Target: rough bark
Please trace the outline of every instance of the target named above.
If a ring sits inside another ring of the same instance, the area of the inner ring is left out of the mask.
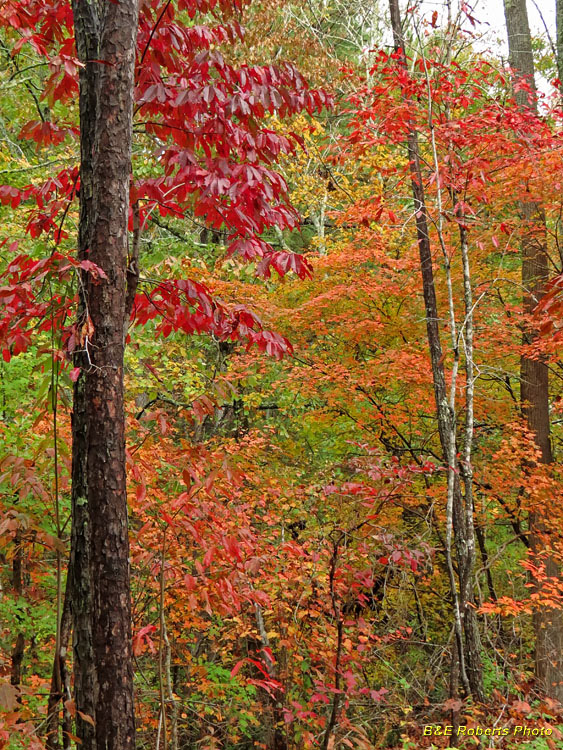
[[[523,307],[524,313],[531,313],[542,296],[548,276],[548,263],[545,216],[542,207],[537,202],[521,200],[519,206],[523,227],[521,240]],[[544,360],[522,356],[520,364],[520,391],[523,416],[539,450],[541,463],[550,464],[553,460],[550,436],[548,367]],[[520,107],[529,108],[537,113],[537,100],[534,76],[534,62],[526,4],[525,0],[504,0],[504,7],[509,48],[510,64],[514,71],[515,97]],[[563,702],[563,618],[561,610],[546,609],[535,614],[534,621],[536,640],[536,676],[542,689],[547,695]],[[531,548],[535,554],[541,552],[544,526],[540,517],[530,513],[529,522]],[[551,576],[560,576],[561,572],[553,560],[546,560],[546,575]],[[557,7],[558,52],[563,27],[561,23],[563,11],[559,0]],[[534,330],[525,330],[522,343],[528,344],[536,337]],[[520,90],[518,84],[523,80],[529,86],[530,91]]]
[[[71,595],[74,665],[74,696],[76,708],[76,732],[85,750],[96,750],[95,729],[82,716],[94,717],[95,674],[92,632],[92,596],[90,580],[90,538],[88,518],[87,460],[88,446],[88,426],[86,416],[85,382],[88,365],[88,342],[84,340],[74,356],[74,365],[81,368],[79,377],[74,386],[72,421],[72,522],[69,572]],[[100,22],[96,6],[92,3],[75,0],[73,8],[76,45],[79,58],[85,66],[80,69],[79,97],[81,154],[80,177],[80,212],[78,246],[78,260],[87,260],[89,244],[89,226],[92,214],[92,162],[96,112],[96,60],[98,56]],[[82,273],[80,279],[77,331],[87,330],[86,273]]]
[[[82,369],[74,390],[72,429],[73,433],[71,576],[77,729],[83,750],[134,750],[135,736],[130,619],[129,553],[127,519],[123,390],[124,329],[126,314],[126,277],[128,246],[128,223],[134,69],[138,9],[136,0],[96,3],[91,0],[74,0],[73,9],[78,55],[84,64],[80,76],[81,159],[79,259],[87,258],[102,269],[108,278],[96,279],[85,273],[81,274],[75,364]],[[94,725],[81,717],[79,711],[94,720]]]
[[[444,458],[448,466],[447,532],[446,552],[453,604],[458,666],[461,680],[466,692],[471,694],[478,700],[484,699],[480,653],[480,643],[476,620],[470,605],[473,562],[474,538],[468,536],[473,532],[472,517],[468,523],[468,513],[472,513],[472,506],[466,514],[463,504],[457,466],[456,427],[455,414],[449,403],[444,369],[434,277],[427,208],[424,189],[417,132],[413,125],[408,132],[407,143],[422,281],[428,343],[431,363],[439,436]],[[405,44],[402,28],[398,0],[389,0],[391,21],[395,50],[403,49],[402,64],[406,70]],[[452,528],[455,536],[459,576],[459,594],[456,584],[451,552],[451,536]]]

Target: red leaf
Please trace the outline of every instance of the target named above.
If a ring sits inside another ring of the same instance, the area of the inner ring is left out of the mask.
[[[137,486],[136,491],[136,496],[137,502],[141,503],[145,500],[146,496],[146,486],[143,484]]]
[[[230,676],[233,677],[239,672],[244,663],[245,659],[240,659],[231,671]]]

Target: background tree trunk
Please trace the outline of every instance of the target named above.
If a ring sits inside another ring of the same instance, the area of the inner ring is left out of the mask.
[[[545,216],[541,206],[535,202],[520,201],[520,211],[524,226],[521,242],[522,265],[523,309],[525,313],[531,313],[541,298],[548,275],[548,263]],[[553,459],[550,436],[548,367],[544,360],[522,356],[520,366],[522,412],[539,450],[542,463],[551,464]],[[563,619],[561,610],[544,609],[533,616],[536,639],[536,676],[541,687],[547,695],[563,702]],[[523,78],[531,91],[515,90],[515,97],[520,107],[530,108],[537,113],[537,105],[532,44],[525,0],[504,0],[504,6],[509,49],[510,64],[516,73],[516,83]],[[531,547],[537,554],[542,548],[543,525],[539,516],[531,513],[529,519]],[[550,558],[546,562],[546,576],[560,576],[560,571],[554,560]],[[523,343],[528,345],[537,336],[534,331],[528,330],[524,332]],[[561,4],[558,3],[558,41],[559,45]]]
[[[14,594],[19,604],[21,604],[20,600],[23,595],[23,569],[22,536],[19,528],[14,535],[14,554],[12,564],[12,585]],[[24,635],[21,631],[17,633],[15,645],[12,650],[11,659],[11,664],[10,683],[15,687],[20,688],[23,657],[24,657],[25,641]],[[22,700],[19,696],[17,700]]]
[[[63,718],[62,726],[63,732],[63,748],[71,746],[69,735],[71,727],[67,727],[70,717],[65,705],[65,700],[70,697],[69,692],[69,684],[70,680],[67,668],[67,652],[70,639],[71,625],[70,577],[68,577],[66,587],[60,621],[58,646],[55,650],[51,683],[47,712],[47,725],[46,750],[56,750],[60,747],[59,736],[59,722],[60,706],[62,702]]]
[[[558,76],[561,82],[561,90],[563,90],[563,0],[556,0],[556,46],[557,64]]]
[[[431,363],[438,428],[443,455],[448,467],[448,524],[446,551],[453,604],[457,651],[452,660],[452,670],[459,668],[459,674],[465,691],[478,700],[484,700],[479,634],[476,620],[470,605],[472,598],[473,557],[469,552],[475,548],[472,525],[470,530],[467,523],[467,513],[473,514],[472,504],[468,509],[464,509],[457,463],[456,419],[455,414],[449,404],[443,360],[428,222],[428,215],[424,189],[417,132],[413,125],[407,136],[407,145],[414,205],[426,319],[427,337]],[[402,27],[398,0],[390,0],[390,12],[395,50],[403,49],[402,63],[406,70],[405,42]],[[453,528],[458,561],[459,593],[456,583],[451,551],[451,537],[449,532]]]
[[[123,396],[124,325],[126,316],[126,280],[134,70],[138,13],[137,0],[123,0],[98,4],[83,0],[76,0],[73,6],[77,49],[83,64],[80,82],[81,162],[79,257],[99,265],[107,278],[95,279],[89,272],[81,275],[80,304],[77,325],[78,352],[75,361],[82,371],[75,387],[73,413],[73,523],[71,562],[77,728],[83,750],[133,750],[135,743],[128,538],[125,460],[125,434]],[[78,714],[78,710],[94,720],[94,726]]]

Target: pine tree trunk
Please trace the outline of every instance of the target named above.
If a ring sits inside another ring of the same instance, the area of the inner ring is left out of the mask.
[[[81,161],[79,257],[97,264],[108,278],[94,279],[91,273],[81,274],[75,364],[82,369],[74,390],[72,429],[73,435],[71,576],[77,720],[77,732],[83,750],[134,750],[135,734],[131,638],[131,621],[125,461],[125,426],[123,396],[124,327],[126,316],[126,281],[134,71],[138,17],[137,0],[107,0],[103,3],[75,0],[73,6],[77,51],[84,66],[80,75]],[[94,724],[80,716],[79,712],[93,719]]]
[[[524,313],[531,313],[542,296],[545,284],[548,278],[548,261],[545,217],[542,207],[536,202],[520,201],[519,207],[523,223],[523,233],[521,241],[523,304]],[[520,375],[522,412],[540,453],[540,459],[545,465],[553,462],[550,434],[548,368],[544,360],[521,356]],[[543,691],[549,696],[563,702],[563,619],[561,610],[544,609],[534,615],[534,626],[536,638],[536,676]],[[529,108],[537,112],[537,104],[532,45],[525,0],[504,0],[504,6],[509,49],[510,62],[517,80],[524,79],[531,91],[515,90],[515,97],[520,107]],[[530,513],[529,520],[531,546],[535,553],[541,552],[542,544],[543,524],[540,517]],[[546,561],[546,576],[560,576],[560,570],[552,558]],[[530,344],[536,336],[535,331],[529,330],[524,332],[523,343]],[[562,27],[561,23],[562,7],[558,0],[558,46]]]
[[[74,693],[76,708],[76,732],[85,750],[96,750],[94,727],[81,716],[95,716],[94,699],[95,676],[92,631],[92,596],[90,580],[90,545],[88,515],[87,469],[88,436],[85,393],[88,356],[83,346],[79,346],[74,358],[74,365],[81,368],[80,375],[74,386],[72,424],[72,522],[69,573],[70,580],[74,662]],[[90,61],[98,58],[99,23],[95,5],[76,1],[73,5],[75,36],[78,55],[84,66],[80,71],[79,95],[81,154],[80,177],[80,212],[78,246],[78,260],[87,260],[89,244],[88,230],[92,207],[92,158],[95,126],[96,98],[96,64]],[[87,273],[81,273],[79,288],[78,330],[85,325],[87,317],[85,290],[87,282]]]

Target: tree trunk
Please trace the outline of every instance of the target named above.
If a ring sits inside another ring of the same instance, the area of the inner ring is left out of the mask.
[[[453,604],[458,665],[460,677],[465,690],[478,700],[484,699],[480,653],[480,642],[476,619],[470,606],[473,559],[471,552],[475,548],[472,519],[468,524],[468,513],[473,514],[472,505],[464,510],[457,464],[456,428],[455,412],[449,405],[443,360],[428,222],[428,216],[423,181],[417,132],[413,124],[407,135],[407,145],[411,176],[411,182],[415,213],[428,342],[431,363],[439,436],[444,458],[448,467],[448,483],[446,553]],[[407,63],[398,0],[389,0],[395,50],[403,49],[401,63],[406,71]],[[458,560],[459,592],[456,583],[451,551],[451,533],[453,529]]]
[[[75,667],[75,696],[77,712],[77,732],[83,750],[134,750],[135,734],[131,638],[131,621],[125,461],[125,424],[123,400],[124,327],[126,318],[126,281],[134,71],[138,17],[137,0],[106,1],[102,4],[76,0],[73,5],[76,43],[79,57],[84,64],[80,74],[81,171],[80,198],[79,259],[91,261],[101,268],[107,278],[94,279],[92,273],[81,273],[75,364],[82,369],[74,388],[73,429],[71,580]]]
[[[269,701],[271,708],[271,722],[266,708],[265,713],[266,747],[270,750],[288,750],[288,744],[286,734],[284,729],[285,725],[283,717],[283,690],[276,690],[273,694],[269,695]],[[269,675],[272,680],[278,680],[277,670],[273,661],[270,655],[271,649],[266,627],[263,616],[262,609],[259,604],[255,604],[255,610],[257,626],[262,646],[261,656],[263,664],[265,664]]]
[[[23,560],[21,530],[17,529],[14,539],[14,555],[12,565],[12,585],[14,595],[20,604],[20,600],[23,595]],[[25,641],[23,632],[18,632],[13,650],[11,656],[11,666],[10,681],[11,685],[19,689],[21,685],[21,673],[24,654]],[[18,694],[18,701],[21,702],[21,696]]]
[[[66,656],[70,638],[71,624],[70,577],[67,581],[62,610],[60,617],[58,646],[55,650],[52,675],[47,714],[47,734],[45,746],[47,750],[58,750],[60,746],[59,737],[59,723],[60,703],[63,702],[63,748],[67,747],[69,743],[68,735],[70,728],[64,726],[68,719],[68,712],[64,704],[65,698],[70,697],[67,691],[69,680],[67,669]]]
[[[536,202],[520,201],[519,207],[523,223],[523,233],[521,238],[523,307],[524,313],[531,313],[543,295],[545,284],[548,278],[548,263],[545,216],[542,207]],[[520,375],[522,412],[540,453],[540,460],[546,464],[552,463],[553,459],[550,436],[548,368],[544,360],[521,356]],[[536,639],[536,675],[541,688],[551,697],[563,702],[563,619],[561,610],[546,609],[535,613],[534,624]],[[510,63],[515,73],[515,83],[524,79],[531,91],[515,90],[515,98],[521,108],[529,108],[537,113],[537,102],[532,45],[525,0],[504,0],[504,7],[509,48]],[[537,554],[541,552],[544,527],[540,517],[534,513],[529,515],[530,539],[533,552]],[[546,576],[560,576],[560,569],[551,558],[546,563]],[[558,34],[558,53],[563,28],[561,23],[563,11],[559,0],[557,6]],[[524,332],[523,343],[530,344],[537,335],[532,329]]]
[[[556,49],[557,63],[558,77],[560,81],[560,91],[563,91],[563,0],[556,0]]]
[[[74,365],[81,368],[79,377],[74,386],[72,421],[72,521],[69,572],[71,592],[74,664],[74,690],[76,709],[76,732],[85,750],[96,750],[95,729],[82,716],[95,717],[94,692],[95,676],[92,631],[92,596],[90,580],[90,539],[88,519],[87,461],[88,439],[85,392],[88,355],[84,347],[74,354]],[[78,249],[78,260],[87,260],[89,244],[88,230],[92,209],[92,165],[96,104],[96,63],[88,62],[98,58],[98,45],[99,23],[95,6],[84,2],[74,2],[73,7],[76,44],[79,58],[85,65],[80,70],[79,99],[81,151],[80,180],[80,211]],[[87,323],[87,306],[85,292],[88,277],[84,271],[80,279],[77,330]]]

